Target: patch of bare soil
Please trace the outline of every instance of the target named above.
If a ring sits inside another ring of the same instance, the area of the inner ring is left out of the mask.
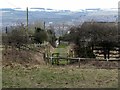
[[[27,66],[35,64],[40,64],[38,65],[43,64],[44,64],[43,55],[42,53],[30,51],[20,50],[21,51],[15,50],[6,50],[8,51],[3,51],[2,54],[2,65],[5,66],[9,66],[10,64],[10,66],[14,64],[12,63],[17,63],[22,65]]]
[[[27,67],[33,65],[31,66],[38,65],[44,65],[45,63],[43,56],[43,54],[45,51],[46,46],[45,48],[41,47],[39,47],[35,49],[37,49],[37,51],[31,50],[19,50],[15,48],[14,49],[8,48],[7,50],[3,50],[2,53],[2,65],[5,66],[13,66],[16,62],[16,64],[20,64]],[[49,44],[50,50],[51,51],[55,49],[50,45]]]
[[[45,62],[43,58],[43,54],[41,53],[35,52],[33,55],[32,60],[37,62],[35,63],[37,64],[45,64]]]

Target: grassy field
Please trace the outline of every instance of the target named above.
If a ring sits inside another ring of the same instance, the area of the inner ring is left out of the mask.
[[[20,65],[15,65],[14,67],[6,66],[8,67],[3,67],[3,80],[2,84],[4,88],[16,87],[23,88],[114,88],[118,87],[118,70],[116,69],[108,69],[110,70],[104,69],[81,69],[77,67],[73,66],[49,66],[44,65],[38,66],[34,66],[28,67],[26,68]]]
[[[14,63],[11,65],[3,66],[2,73],[2,84],[3,88],[117,88],[118,86],[118,69],[95,69],[95,67],[90,68],[90,66],[88,65],[81,65],[80,69],[79,67],[78,69],[78,65],[71,65],[59,66],[45,65],[41,64],[39,65],[35,65],[33,64],[26,67],[24,64],[24,66],[20,64]],[[54,52],[58,52],[58,53],[62,54],[66,53],[67,49],[67,46],[62,45],[58,47],[60,48],[56,48],[55,47]],[[59,63],[66,64],[66,61],[64,60]],[[89,67],[86,69],[82,69],[82,67]],[[60,53],[63,52],[65,53]]]

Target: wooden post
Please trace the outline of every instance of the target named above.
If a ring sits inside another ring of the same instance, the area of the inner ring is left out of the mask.
[[[79,69],[80,67],[80,57],[79,59]]]
[[[55,64],[53,63],[53,59],[54,58],[50,57],[51,65]]]
[[[66,58],[67,62],[67,66],[68,64],[68,58],[69,56],[67,52],[67,60]]]
[[[58,57],[57,61],[57,65],[59,65],[59,53],[57,53],[57,57]]]
[[[26,9],[27,13],[26,11],[26,18],[27,22],[26,20],[27,27],[26,32],[26,37],[27,47],[28,45],[28,38],[29,40],[28,31],[28,6]]]
[[[26,10],[27,10],[27,33],[28,31],[28,6]]]
[[[107,68],[109,68],[109,61],[108,63],[109,59],[107,57],[106,62],[107,60],[106,64],[107,62]]]
[[[45,53],[43,53],[43,58],[45,62]]]
[[[54,64],[53,57],[53,53],[52,55],[51,60],[52,66]]]
[[[6,26],[5,33],[6,33],[5,36],[5,41],[6,39],[5,44],[5,50],[7,54],[8,42],[8,30]]]
[[[118,53],[120,59],[120,48],[119,46],[119,50]]]
[[[45,26],[45,20],[44,23],[44,31],[46,29]]]

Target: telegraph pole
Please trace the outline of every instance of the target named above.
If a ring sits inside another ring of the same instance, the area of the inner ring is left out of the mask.
[[[27,8],[27,33],[28,31],[28,6]]]
[[[28,38],[29,40],[28,31],[28,6],[26,9],[27,11],[26,16],[27,14],[26,19],[27,17],[27,23],[26,34],[26,41],[28,45]]]

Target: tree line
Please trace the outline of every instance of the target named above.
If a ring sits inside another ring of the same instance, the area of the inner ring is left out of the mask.
[[[71,43],[71,42],[75,44],[74,50],[76,54],[76,57],[93,58],[95,58],[96,57],[93,51],[95,48],[99,47],[104,55],[104,58],[110,58],[110,51],[116,48],[119,48],[119,53],[120,51],[120,37],[117,23],[111,22],[84,22],[83,24],[78,26],[74,26],[69,29],[70,33],[67,33],[59,38],[59,40],[67,41],[67,42]],[[17,26],[9,28],[9,31],[6,27],[6,31],[7,32],[3,33],[2,37],[3,45],[8,46],[6,45],[14,47],[19,48],[24,45],[32,44],[37,43],[41,44],[45,42],[45,41],[49,42],[52,46],[55,46],[56,37],[55,34],[54,29],[50,29],[46,30],[41,27],[37,26],[27,31],[27,27],[24,25],[22,24]]]
[[[36,43],[37,45],[38,43],[41,44],[45,42],[45,41],[50,43],[51,45],[55,46],[56,37],[55,34],[54,30],[51,29],[47,30],[44,29],[40,27],[35,27],[31,29],[33,30],[29,30],[29,28],[27,31],[27,27],[23,24],[21,24],[16,26],[8,28],[6,27],[5,33],[4,31],[2,34],[2,44],[6,46],[11,46],[17,48],[19,48],[24,45],[32,44]]]
[[[95,56],[93,52],[94,49],[98,47],[100,47],[102,52],[103,52],[105,60],[107,57],[109,60],[110,56],[110,50],[115,49],[113,48],[118,47],[120,51],[120,42],[119,38],[118,27],[117,23],[109,22],[85,22],[80,26],[75,26],[69,29],[70,33],[68,34],[67,32],[64,36],[60,37],[60,39],[66,41],[70,42],[75,43],[76,47],[75,45],[74,49],[77,55],[77,57],[82,57],[95,58]]]

